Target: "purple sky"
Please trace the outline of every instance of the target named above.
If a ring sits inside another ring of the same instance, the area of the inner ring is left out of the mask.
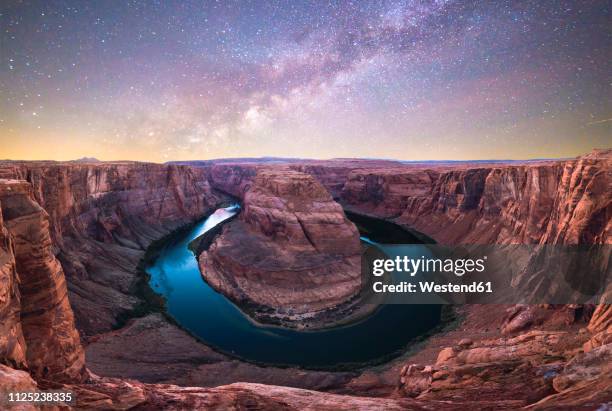
[[[577,1],[461,2],[453,1],[313,2],[215,1],[107,2],[61,1],[17,2],[9,0],[0,4],[0,88],[0,158],[29,159],[70,159],[90,155],[104,160],[123,159],[158,161],[246,156],[339,157],[367,157],[407,159],[494,159],[574,156],[598,147],[610,147],[612,139],[610,2],[606,1]]]

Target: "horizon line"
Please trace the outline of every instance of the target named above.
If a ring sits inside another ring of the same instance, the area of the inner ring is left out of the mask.
[[[5,158],[0,160],[0,162],[45,162],[68,163],[122,163],[126,162],[139,163],[162,164],[196,163],[230,161],[263,161],[267,160],[272,161],[344,161],[351,160],[382,161],[417,164],[420,163],[437,163],[498,162],[545,161],[566,160],[575,158],[599,151],[612,150],[612,147],[608,148],[594,148],[590,151],[576,156],[560,157],[543,157],[521,158],[496,158],[474,159],[459,160],[447,159],[435,160],[431,159],[415,160],[406,160],[394,158],[380,157],[338,157],[324,158],[302,157],[280,156],[265,156],[225,157],[219,157],[208,159],[180,160],[172,160],[161,162],[142,160],[118,159],[120,160],[99,160],[98,158],[86,156],[70,160],[38,159],[40,160],[17,159]]]

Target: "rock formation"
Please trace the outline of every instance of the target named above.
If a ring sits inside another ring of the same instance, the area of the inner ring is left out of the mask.
[[[10,285],[11,300],[15,303],[9,313],[14,317],[18,309],[23,337],[19,333],[19,325],[14,325],[8,334],[9,340],[8,361],[14,360],[20,365],[22,353],[25,344],[27,368],[35,378],[62,381],[80,381],[84,376],[84,356],[78,333],[75,327],[73,313],[69,303],[65,278],[62,267],[53,254],[47,213],[34,201],[29,183],[21,181],[3,180],[0,186],[1,211],[4,224],[12,240],[13,246],[9,247],[7,260],[10,261],[13,253],[15,263],[13,268],[9,267],[6,283]],[[16,282],[19,290],[13,289]]]
[[[610,346],[599,347],[590,354],[576,354],[567,348],[577,345],[575,340],[584,340],[585,335],[573,335],[565,331],[543,331],[535,330],[510,338],[501,338],[474,342],[466,339],[455,346],[444,348],[439,354],[435,364],[426,366],[408,365],[402,369],[399,390],[406,395],[424,401],[428,400],[451,401],[455,404],[476,404],[483,401],[495,402],[498,407],[517,408],[537,403],[545,397],[580,387],[588,387],[589,396],[576,392],[572,402],[573,406],[589,401],[605,402],[609,395],[597,392],[603,381],[610,383],[611,374],[610,361]],[[550,397],[545,402],[554,408],[555,399]]]
[[[4,226],[2,214],[2,205],[0,202],[0,317],[2,320],[0,323],[0,357],[6,363],[16,368],[26,368],[26,347],[21,325],[20,316],[21,309],[19,289],[19,279],[16,273],[13,242],[9,233]]]
[[[160,238],[181,226],[192,222],[214,208],[221,198],[213,192],[209,186],[205,170],[174,166],[128,162],[92,164],[18,163],[4,168],[4,174],[31,182],[34,199],[48,212],[54,249],[68,277],[69,293],[79,329],[87,336],[111,330],[121,317],[144,303],[135,292],[138,277],[136,268],[146,249],[152,241]]]
[[[612,305],[608,304],[599,304],[597,307],[591,318],[587,328],[593,336],[583,345],[583,349],[585,352],[589,352],[601,346],[609,346],[612,342]]]
[[[341,194],[340,202],[351,208],[385,218],[389,218],[425,233],[441,244],[610,244],[612,225],[610,218],[612,211],[611,171],[612,167],[612,150],[600,150],[573,160],[538,163],[471,167],[467,164],[451,170],[440,170],[435,168],[358,170],[351,172]]]
[[[208,163],[202,167],[135,163],[98,163],[8,162],[0,164],[0,326],[0,391],[63,388],[77,392],[77,407],[91,409],[213,408],[320,409],[595,409],[610,403],[612,312],[610,306],[461,306],[462,322],[456,328],[431,337],[417,352],[390,363],[386,369],[365,369],[359,375],[260,368],[230,360],[200,344],[156,313],[133,321],[113,332],[121,317],[144,301],[134,293],[138,263],[149,243],[208,212],[229,195],[242,199],[244,208],[239,218],[228,224],[200,260],[208,280],[233,298],[276,304],[298,315],[329,307],[354,295],[360,284],[360,273],[352,271],[352,261],[359,252],[358,235],[325,188],[343,205],[358,212],[385,218],[418,230],[443,243],[611,244],[611,150],[602,150],[572,160],[503,164],[412,164],[347,160],[294,162],[274,165],[232,162]],[[116,377],[129,372],[131,360],[147,369],[138,376],[157,373],[141,351],[153,352],[161,341],[178,353],[160,350],[168,361],[158,371],[182,385],[148,384],[123,378],[100,377],[86,370],[77,327],[91,346],[92,364],[104,364]],[[293,297],[284,297],[280,290],[289,286],[289,279],[300,281],[299,301],[313,302],[312,307],[299,307]],[[352,395],[343,395],[271,385],[230,382],[263,379],[270,384],[302,385],[308,378],[310,387]],[[209,385],[220,374],[225,385],[212,388],[186,386]],[[322,274],[341,266],[335,284]],[[321,263],[315,267],[300,265],[302,256]],[[229,250],[243,243],[250,245],[239,256]],[[284,256],[273,265],[266,255]],[[394,395],[389,394],[389,384],[397,384]],[[331,226],[337,241],[328,241]],[[76,326],[70,305],[76,312]],[[200,375],[188,367],[201,369]]]
[[[395,217],[395,221],[415,227],[443,243],[594,244],[612,244],[610,236],[612,208],[611,174],[612,150],[595,152],[575,160],[534,165],[471,169],[439,173],[433,180],[434,184],[421,197],[415,193],[417,189],[424,190],[421,184],[410,184],[402,189],[410,191],[401,210],[390,208],[387,204],[397,205],[397,199],[388,194],[391,190],[382,177],[370,188],[365,184],[347,183],[343,196],[349,203],[358,204],[359,193],[370,191],[379,193],[379,201],[360,206],[372,213]],[[568,327],[581,320],[575,313],[586,309],[579,306],[548,307],[548,315],[542,315],[535,306],[509,308],[510,313],[499,329],[508,336],[492,340],[458,341],[457,345],[444,348],[433,365],[408,364],[403,368],[399,388],[403,394],[421,399],[451,400],[458,405],[477,397],[483,400],[497,398],[499,406],[513,408],[533,403],[532,408],[576,407],[586,403],[598,404],[610,400],[610,395],[598,391],[612,383],[609,361],[610,325],[610,305],[597,306],[588,328],[579,333],[559,331],[530,331],[515,335],[531,328]],[[605,249],[604,261],[609,261],[609,250]],[[564,317],[564,323],[552,321]],[[352,176],[359,182],[360,176]]]
[[[22,392],[30,392],[39,391],[36,383],[26,371],[17,370],[13,368],[0,364],[0,395],[2,399],[1,405],[8,407],[6,403],[7,397],[9,393]],[[41,409],[33,404],[23,403],[14,405],[9,409],[17,411],[31,411]]]
[[[360,245],[358,230],[346,217],[340,205],[335,203],[326,189],[310,175],[290,170],[276,169],[259,169],[243,195],[243,210],[238,219],[227,224],[221,233],[208,249],[199,256],[201,271],[206,280],[215,288],[239,302],[274,309],[273,318],[295,320],[302,324],[305,317],[310,317],[323,310],[336,307],[359,293],[361,288]],[[233,193],[240,193],[240,189],[233,189]]]
[[[248,383],[237,383],[214,388],[183,387],[167,384],[143,384],[138,382],[95,377],[89,386],[73,386],[78,400],[76,406],[81,409],[123,410],[127,409],[142,410],[158,409],[169,410],[183,410],[187,409],[208,410],[245,410],[252,409],[294,411],[302,410],[315,411],[321,410],[356,411],[379,411],[422,410],[427,409],[418,401],[411,399],[399,399],[373,398],[332,394],[294,388]]]

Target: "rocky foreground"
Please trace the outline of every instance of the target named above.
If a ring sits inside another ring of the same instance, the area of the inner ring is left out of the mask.
[[[256,367],[215,353],[151,311],[139,290],[138,264],[146,248],[155,240],[213,210],[230,195],[242,198],[247,207],[235,226],[241,234],[281,244],[322,251],[326,258],[351,259],[351,252],[344,254],[318,237],[320,225],[341,225],[339,241],[354,242],[353,228],[340,217],[341,209],[318,187],[325,187],[335,201],[350,209],[391,220],[420,231],[443,243],[611,244],[612,182],[612,151],[599,151],[571,160],[516,164],[404,164],[393,162],[339,160],[330,162],[307,161],[271,167],[264,164],[159,165],[136,163],[75,164],[8,162],[0,164],[0,364],[0,386],[4,391],[65,387],[77,392],[77,407],[107,409],[228,409],[519,409],[599,409],[612,402],[611,385],[612,309],[608,306],[461,306],[462,320],[458,327],[432,337],[422,346],[385,367],[350,373],[332,373]],[[252,291],[246,272],[240,290],[264,303],[294,306],[295,301],[281,301],[273,294]],[[286,180],[305,182],[310,191],[295,193]],[[208,257],[222,258],[224,234]],[[351,297],[333,293],[331,301]],[[314,273],[305,284],[314,286]],[[134,314],[147,315],[124,322]]]

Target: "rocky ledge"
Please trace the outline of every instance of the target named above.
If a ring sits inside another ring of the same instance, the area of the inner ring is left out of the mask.
[[[600,305],[585,329],[578,314],[582,308],[524,306],[519,309],[510,308],[506,320],[501,323],[500,330],[510,330],[508,326],[518,314],[522,317],[540,317],[541,324],[521,333],[510,332],[508,336],[480,337],[478,330],[459,339],[455,338],[453,344],[440,350],[432,364],[407,363],[401,370],[398,391],[400,395],[414,398],[424,402],[441,401],[474,409],[487,408],[486,403],[493,409],[516,409],[526,407],[530,409],[596,409],[612,399],[609,390],[612,379],[612,347],[610,343],[612,314],[609,306]]]
[[[238,303],[258,320],[269,322],[279,322],[289,326],[315,327],[325,325],[324,317],[329,318],[329,311],[339,307],[346,307],[346,303],[358,295],[362,289],[361,250],[358,230],[346,217],[341,207],[320,183],[310,175],[286,169],[265,169],[259,169],[243,196],[243,209],[238,218],[226,224],[209,248],[199,255],[199,264],[203,276],[210,285]]]

